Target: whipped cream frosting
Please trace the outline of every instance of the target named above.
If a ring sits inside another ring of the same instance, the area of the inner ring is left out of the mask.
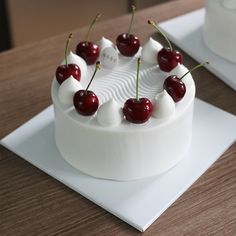
[[[81,73],[81,79],[82,79],[86,76],[87,70],[87,65],[83,58],[77,55],[70,51],[70,52],[67,57],[67,63],[70,64],[77,64],[79,66]],[[64,61],[60,64],[65,64],[65,60],[62,60]]]
[[[99,47],[99,48],[101,52],[104,48],[109,47],[114,47],[114,46],[113,42],[108,39],[104,37],[102,37],[97,43],[97,44]]]
[[[72,76],[71,76],[63,82],[60,86],[58,92],[58,97],[61,103],[64,105],[70,106],[73,105],[73,97],[76,91],[83,89],[81,83]]]
[[[157,64],[157,54],[163,47],[160,43],[150,37],[150,38],[145,44],[142,49],[141,54],[141,58],[146,62],[152,64]]]
[[[157,94],[157,95],[154,100],[153,104],[154,108],[153,111],[153,116],[160,119],[167,119],[174,115],[175,111],[175,104],[173,100],[169,94],[168,94],[166,90],[163,90],[161,93]]]
[[[118,126],[122,121],[123,119],[123,115],[121,106],[113,99],[111,99],[109,100],[100,106],[97,112],[97,119],[100,125],[110,127],[114,126]]]
[[[182,64],[178,64],[175,68],[168,73],[168,76],[173,75],[175,75],[179,77],[180,78],[186,73],[189,71],[188,68],[187,68]],[[193,83],[193,79],[191,73],[188,73],[184,78],[183,76],[182,82],[185,84],[186,88],[187,88],[191,87]]]

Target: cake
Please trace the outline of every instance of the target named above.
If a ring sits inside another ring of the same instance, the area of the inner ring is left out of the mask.
[[[129,34],[122,34],[117,37],[116,45],[104,37],[96,44],[83,42],[78,44],[84,47],[92,47],[95,51],[88,61],[85,53],[77,55],[70,51],[69,56],[66,49],[65,61],[58,67],[51,88],[51,94],[55,115],[55,139],[56,145],[63,158],[75,168],[93,177],[121,181],[129,181],[161,174],[176,165],[187,153],[191,144],[193,111],[195,92],[195,84],[190,72],[206,63],[200,64],[189,71],[182,63],[183,59],[182,55],[174,49],[166,37],[169,47],[164,47],[158,42],[151,38],[145,43],[143,47],[139,47],[139,40],[137,36],[132,35],[129,30]],[[160,29],[153,21],[147,21],[161,33]],[[97,63],[91,64],[92,59]],[[100,60],[102,67],[99,71],[100,65]],[[81,70],[77,70],[76,64]],[[76,69],[71,72],[70,68]]]
[[[73,166],[81,171],[93,176],[102,178],[120,180],[129,180],[138,179],[162,173],[175,165],[183,158],[191,143],[193,106],[195,93],[195,86],[191,76],[189,74],[185,97],[178,104],[174,104],[174,109],[168,114],[166,120],[161,113],[158,118],[153,117],[146,123],[142,125],[133,124],[128,122],[124,119],[120,122],[120,115],[115,113],[116,109],[109,114],[115,116],[113,123],[105,126],[106,122],[99,122],[98,114],[91,117],[84,117],[78,114],[73,106],[68,106],[61,103],[58,95],[59,85],[55,78],[52,84],[52,97],[55,114],[55,136],[56,144],[63,157]],[[135,92],[134,88],[136,71],[135,68],[137,55],[131,60],[127,59],[120,56],[119,63],[114,71],[109,69],[101,69],[98,73],[98,75],[91,86],[99,98],[101,106],[107,102],[115,103],[113,107],[118,105],[120,112],[122,106],[127,98],[134,96]],[[166,92],[162,92],[163,82],[167,75],[158,70],[156,66],[150,66],[149,64],[143,63],[141,71],[140,82],[140,94],[152,100],[157,96],[165,98],[162,101],[166,107],[170,103],[164,100],[170,99]],[[92,74],[94,66],[89,66],[87,74],[81,81],[82,87],[85,87]],[[182,65],[179,65],[179,75],[187,69]],[[163,108],[162,113],[167,113]],[[98,113],[101,112],[99,108]]]
[[[216,54],[236,64],[236,49],[235,45],[236,39],[236,0],[206,0],[206,6],[205,23],[203,29],[203,37],[204,41],[208,48]]]

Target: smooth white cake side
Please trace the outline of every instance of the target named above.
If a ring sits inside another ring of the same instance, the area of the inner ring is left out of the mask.
[[[55,137],[57,146],[63,157],[74,167],[92,176],[101,178],[119,180],[131,180],[138,179],[162,173],[175,165],[181,160],[191,144],[193,104],[193,96],[189,96],[190,102],[186,108],[178,118],[164,124],[151,129],[140,129],[137,127],[131,131],[125,130],[117,132],[117,129],[92,129],[82,125],[71,118],[69,115],[54,104],[55,116]],[[192,95],[195,93],[192,90]]]
[[[119,126],[113,127],[105,127],[100,125],[95,115],[91,117],[84,117],[78,114],[73,107],[67,107],[60,103],[58,96],[59,85],[54,78],[51,91],[55,114],[55,136],[56,144],[64,159],[77,169],[92,176],[101,178],[125,181],[143,178],[162,173],[175,165],[183,158],[191,143],[193,106],[195,94],[195,85],[191,75],[188,78],[187,91],[184,97],[180,102],[176,104],[175,114],[167,120],[162,120],[152,117],[146,124],[138,125],[132,124],[124,120]],[[100,100],[100,105],[112,98],[114,98],[122,106],[126,99],[133,97],[136,71],[135,72],[136,59],[130,60],[121,57],[118,67],[113,71],[103,70],[94,81],[93,86],[93,90],[98,96]],[[152,67],[144,63],[141,70],[140,83],[140,93],[144,96],[154,99],[155,95],[162,90],[163,81],[167,74],[161,73],[158,66]],[[90,72],[82,84],[86,84],[94,67],[89,67]]]
[[[206,8],[205,23],[203,29],[203,37],[204,41],[208,48],[218,55],[232,62],[236,63],[236,46],[235,48],[236,42],[236,8],[229,9],[225,3],[224,5],[224,0],[206,0]]]

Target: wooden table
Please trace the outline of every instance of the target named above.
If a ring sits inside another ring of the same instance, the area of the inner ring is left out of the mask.
[[[0,235],[123,235],[140,235],[138,231],[49,176],[4,148],[0,146]],[[236,144],[233,144],[225,153],[203,176],[168,209],[162,215],[143,235],[236,235]],[[0,54],[0,139],[51,104],[50,93],[50,84],[57,65],[62,60],[66,35],[62,35],[19,48]],[[193,10],[203,6],[203,1],[189,0],[179,0],[140,11],[136,14],[134,30],[143,42],[156,31],[146,23],[148,18],[158,21],[162,21]],[[204,68],[194,73],[197,89],[197,97],[217,106],[236,115],[236,93]],[[126,15],[109,21],[98,23],[92,35],[93,39],[97,40],[103,35],[114,40],[118,34],[127,30],[127,23],[130,17]],[[75,48],[76,43],[85,37],[86,28],[75,30],[75,35],[71,48]],[[185,54],[185,64],[189,67],[196,65],[195,61]]]

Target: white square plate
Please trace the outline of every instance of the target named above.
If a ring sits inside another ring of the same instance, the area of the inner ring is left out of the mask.
[[[52,105],[1,140],[1,144],[27,161],[100,206],[139,230],[144,231],[182,194],[205,172],[236,139],[236,117],[197,99],[196,98],[193,125],[193,136],[192,145],[187,156],[178,165],[162,175],[137,181],[127,182],[120,182],[97,179],[84,174],[74,168],[64,161],[56,147],[54,140],[54,115]]]
[[[202,28],[204,21],[205,9],[201,9],[172,19],[164,22],[159,25],[167,35],[169,39],[192,57],[199,62],[202,62],[207,60],[211,63],[206,68],[227,84],[235,90],[236,90],[236,64],[235,64],[224,59],[215,54],[209,49],[207,47],[203,41],[202,32]]]

